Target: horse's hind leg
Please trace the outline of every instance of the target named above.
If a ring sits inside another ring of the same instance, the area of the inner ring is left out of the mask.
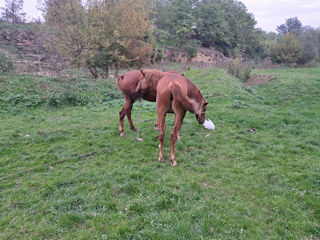
[[[183,109],[176,111],[175,116],[174,128],[173,129],[171,133],[170,153],[170,158],[172,167],[177,165],[177,163],[175,160],[175,146],[176,140],[180,138],[179,136],[179,132],[181,128],[184,116],[185,116],[186,111]]]
[[[136,129],[133,124],[133,122],[131,116],[132,106],[133,108],[134,101],[131,100],[129,105],[128,106],[126,113],[126,115],[128,119],[128,120],[131,130],[136,131]]]
[[[133,104],[131,100],[132,99],[130,99],[126,97],[125,96],[125,101],[124,105],[122,109],[119,113],[120,119],[119,124],[119,128],[120,136],[123,137],[124,135],[123,121],[125,116],[126,116],[128,109],[128,108],[132,109],[132,104]]]
[[[159,134],[160,150],[158,160],[159,161],[161,162],[164,161],[164,146],[165,128],[165,120],[166,112],[162,113],[162,112],[159,113],[158,111],[159,132]]]
[[[159,130],[159,126],[158,119],[157,119],[154,126],[155,130]]]

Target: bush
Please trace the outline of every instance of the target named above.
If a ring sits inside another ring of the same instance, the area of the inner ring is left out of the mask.
[[[4,73],[13,71],[14,69],[14,65],[11,59],[7,57],[2,53],[0,53],[0,73]]]
[[[182,47],[188,54],[188,59],[190,60],[197,55],[197,54],[199,47],[200,44],[199,41],[195,40],[192,40],[188,42]]]
[[[47,103],[49,106],[54,107],[60,107],[64,105],[74,105],[72,106],[80,105],[84,105],[88,104],[91,100],[88,96],[82,96],[78,94],[69,92],[65,92],[61,93],[54,93],[48,98]]]
[[[112,90],[104,93],[103,94],[102,102],[107,102],[113,100],[120,99],[124,98],[123,97],[120,91],[116,90],[112,91]]]
[[[293,65],[297,63],[302,53],[302,49],[300,41],[298,40],[294,34],[290,33],[286,33],[280,41],[279,43],[276,43],[271,46],[270,54],[272,62],[276,63]]]
[[[161,61],[163,58],[163,50],[159,48],[154,48],[153,50],[150,58],[152,63],[154,64]]]
[[[36,107],[41,105],[44,101],[40,95],[32,95],[26,96],[22,94],[11,94],[4,98],[0,98],[0,101],[2,101],[10,106],[31,107]]]
[[[233,63],[229,66],[228,71],[228,72],[242,81],[245,82],[249,79],[251,78],[252,65],[247,62],[245,62],[240,58],[238,58],[233,61]]]

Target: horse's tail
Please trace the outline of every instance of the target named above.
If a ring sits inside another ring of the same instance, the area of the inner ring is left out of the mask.
[[[124,96],[133,100],[140,98],[141,92],[140,90],[141,86],[141,81],[138,81],[137,85],[136,86],[135,90],[129,90],[125,89],[123,85],[123,81],[125,82],[127,82],[127,79],[124,81],[125,78],[124,73],[117,78],[117,84],[120,90],[123,94]]]
[[[170,83],[172,98],[173,101],[176,100],[186,109],[190,111],[193,111],[193,105],[188,96],[183,93],[181,88],[180,84],[176,83]]]
[[[119,85],[120,83],[123,79],[124,78],[124,74],[120,75],[117,79],[117,84],[119,88],[121,86]]]

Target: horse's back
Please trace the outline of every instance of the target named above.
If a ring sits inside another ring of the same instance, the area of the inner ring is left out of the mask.
[[[183,76],[179,74],[173,73],[167,73],[159,82],[157,88],[157,101],[161,101],[168,102],[164,99],[169,99],[171,102],[174,97],[175,99],[175,95],[186,94],[187,92],[185,87],[184,86],[185,81]]]
[[[174,103],[183,106],[187,110],[193,112],[193,100],[189,97],[189,93],[194,91],[198,91],[197,87],[188,79],[182,75],[173,73],[169,73],[159,81],[157,92],[158,90],[157,97],[157,104],[161,105],[162,104],[169,104],[167,100],[170,100],[170,104]]]
[[[188,85],[188,81],[184,76],[174,72],[169,72],[160,80],[158,84],[157,91],[167,91],[172,92],[172,89],[177,87],[181,89],[181,91],[186,92]]]
[[[122,92],[134,92],[142,75],[139,70],[134,70],[125,73],[120,76],[119,77],[117,81],[118,86]]]

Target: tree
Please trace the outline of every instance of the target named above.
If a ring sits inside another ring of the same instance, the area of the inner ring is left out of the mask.
[[[194,33],[194,28],[196,24],[195,18],[193,12],[196,0],[157,0],[154,5],[157,12],[155,16],[155,23],[157,27],[169,33],[168,36],[169,38],[167,40],[169,45],[179,47],[181,47],[186,44]]]
[[[289,32],[290,33],[294,34],[294,35],[298,36],[302,31],[303,30],[301,21],[296,17],[292,18],[287,18],[285,24],[281,24],[281,25],[277,27],[277,31],[280,35],[284,35]]]
[[[23,6],[23,0],[6,0],[5,7],[0,9],[2,10],[1,16],[2,15],[3,20],[14,23],[23,23],[25,20],[26,13],[22,12]]]
[[[151,6],[144,0],[124,0],[120,1],[112,0],[95,0],[87,1],[86,7],[82,5],[80,0],[46,0],[44,8],[46,21],[55,31],[55,38],[53,44],[55,44],[60,53],[67,57],[69,57],[74,64],[82,66],[87,66],[94,77],[98,77],[98,68],[103,69],[108,77],[108,71],[111,66],[119,67],[143,63],[151,51],[151,25],[149,18]]]
[[[198,2],[194,11],[197,23],[196,28],[197,37],[202,43],[204,47],[214,47],[229,56],[241,55],[247,57],[253,57],[259,49],[258,49],[260,42],[259,38],[260,32],[254,29],[255,23],[256,23],[252,14],[248,13],[245,5],[240,2],[232,0],[204,0]]]
[[[87,33],[88,23],[85,9],[82,5],[80,0],[45,0],[42,10],[45,12],[44,17],[47,25],[53,29],[54,35],[50,43],[50,47],[55,48],[61,55],[66,57],[70,59],[72,64],[79,66],[86,65],[84,58],[84,53],[89,43],[87,37]],[[87,65],[91,73],[96,77],[98,77],[96,69],[89,65]]]
[[[230,37],[231,51],[229,49],[229,55],[237,56],[238,55],[246,57],[253,57],[257,49],[259,42],[258,38],[259,32],[256,31],[254,27],[256,23],[252,14],[248,13],[247,9],[243,3],[233,0],[226,0],[221,2],[224,10],[225,19],[228,23],[228,32]]]
[[[198,3],[195,11],[195,15],[197,20],[197,25],[196,29],[197,37],[202,43],[203,47],[215,47],[219,50],[225,52],[227,48],[231,47],[231,41],[229,33],[228,35],[229,26],[224,14],[222,6],[218,1],[205,0]]]
[[[149,1],[139,0],[114,1],[110,0],[101,2],[95,1],[89,1],[88,11],[89,27],[88,31],[89,45],[85,58],[87,62],[105,70],[107,77],[110,66],[114,65],[117,69],[121,66],[125,66],[140,65],[146,61],[152,50],[151,25],[149,18],[151,7],[147,2]]]
[[[301,55],[302,48],[300,42],[295,35],[289,32],[283,36],[279,43],[274,43],[274,44],[271,48],[271,60],[276,63],[293,64],[297,64],[298,60]]]
[[[304,27],[302,32],[299,37],[299,39],[301,43],[302,48],[302,52],[299,58],[298,63],[300,64],[304,64],[310,61],[314,60],[319,59],[320,46],[319,39],[320,41],[319,35],[319,31],[316,30],[310,27]]]
[[[156,33],[161,36],[160,41],[165,42],[169,45],[182,48],[193,49],[197,42],[194,40],[199,40],[200,44],[205,47],[213,47],[221,51],[225,54],[230,56],[239,55],[243,55],[247,57],[252,57],[261,51],[260,44],[260,32],[254,29],[255,23],[253,15],[248,12],[244,4],[235,0],[155,0],[155,24],[159,29]]]
[[[280,42],[282,37],[289,33],[293,34],[296,37],[300,44],[300,54],[297,63],[300,64],[304,64],[310,61],[319,59],[320,55],[320,39],[319,30],[314,29],[311,27],[303,27],[301,23],[296,16],[295,18],[286,19],[286,23],[278,26],[277,30],[280,36]],[[278,48],[273,48],[275,50]],[[273,55],[274,58],[274,51]]]

